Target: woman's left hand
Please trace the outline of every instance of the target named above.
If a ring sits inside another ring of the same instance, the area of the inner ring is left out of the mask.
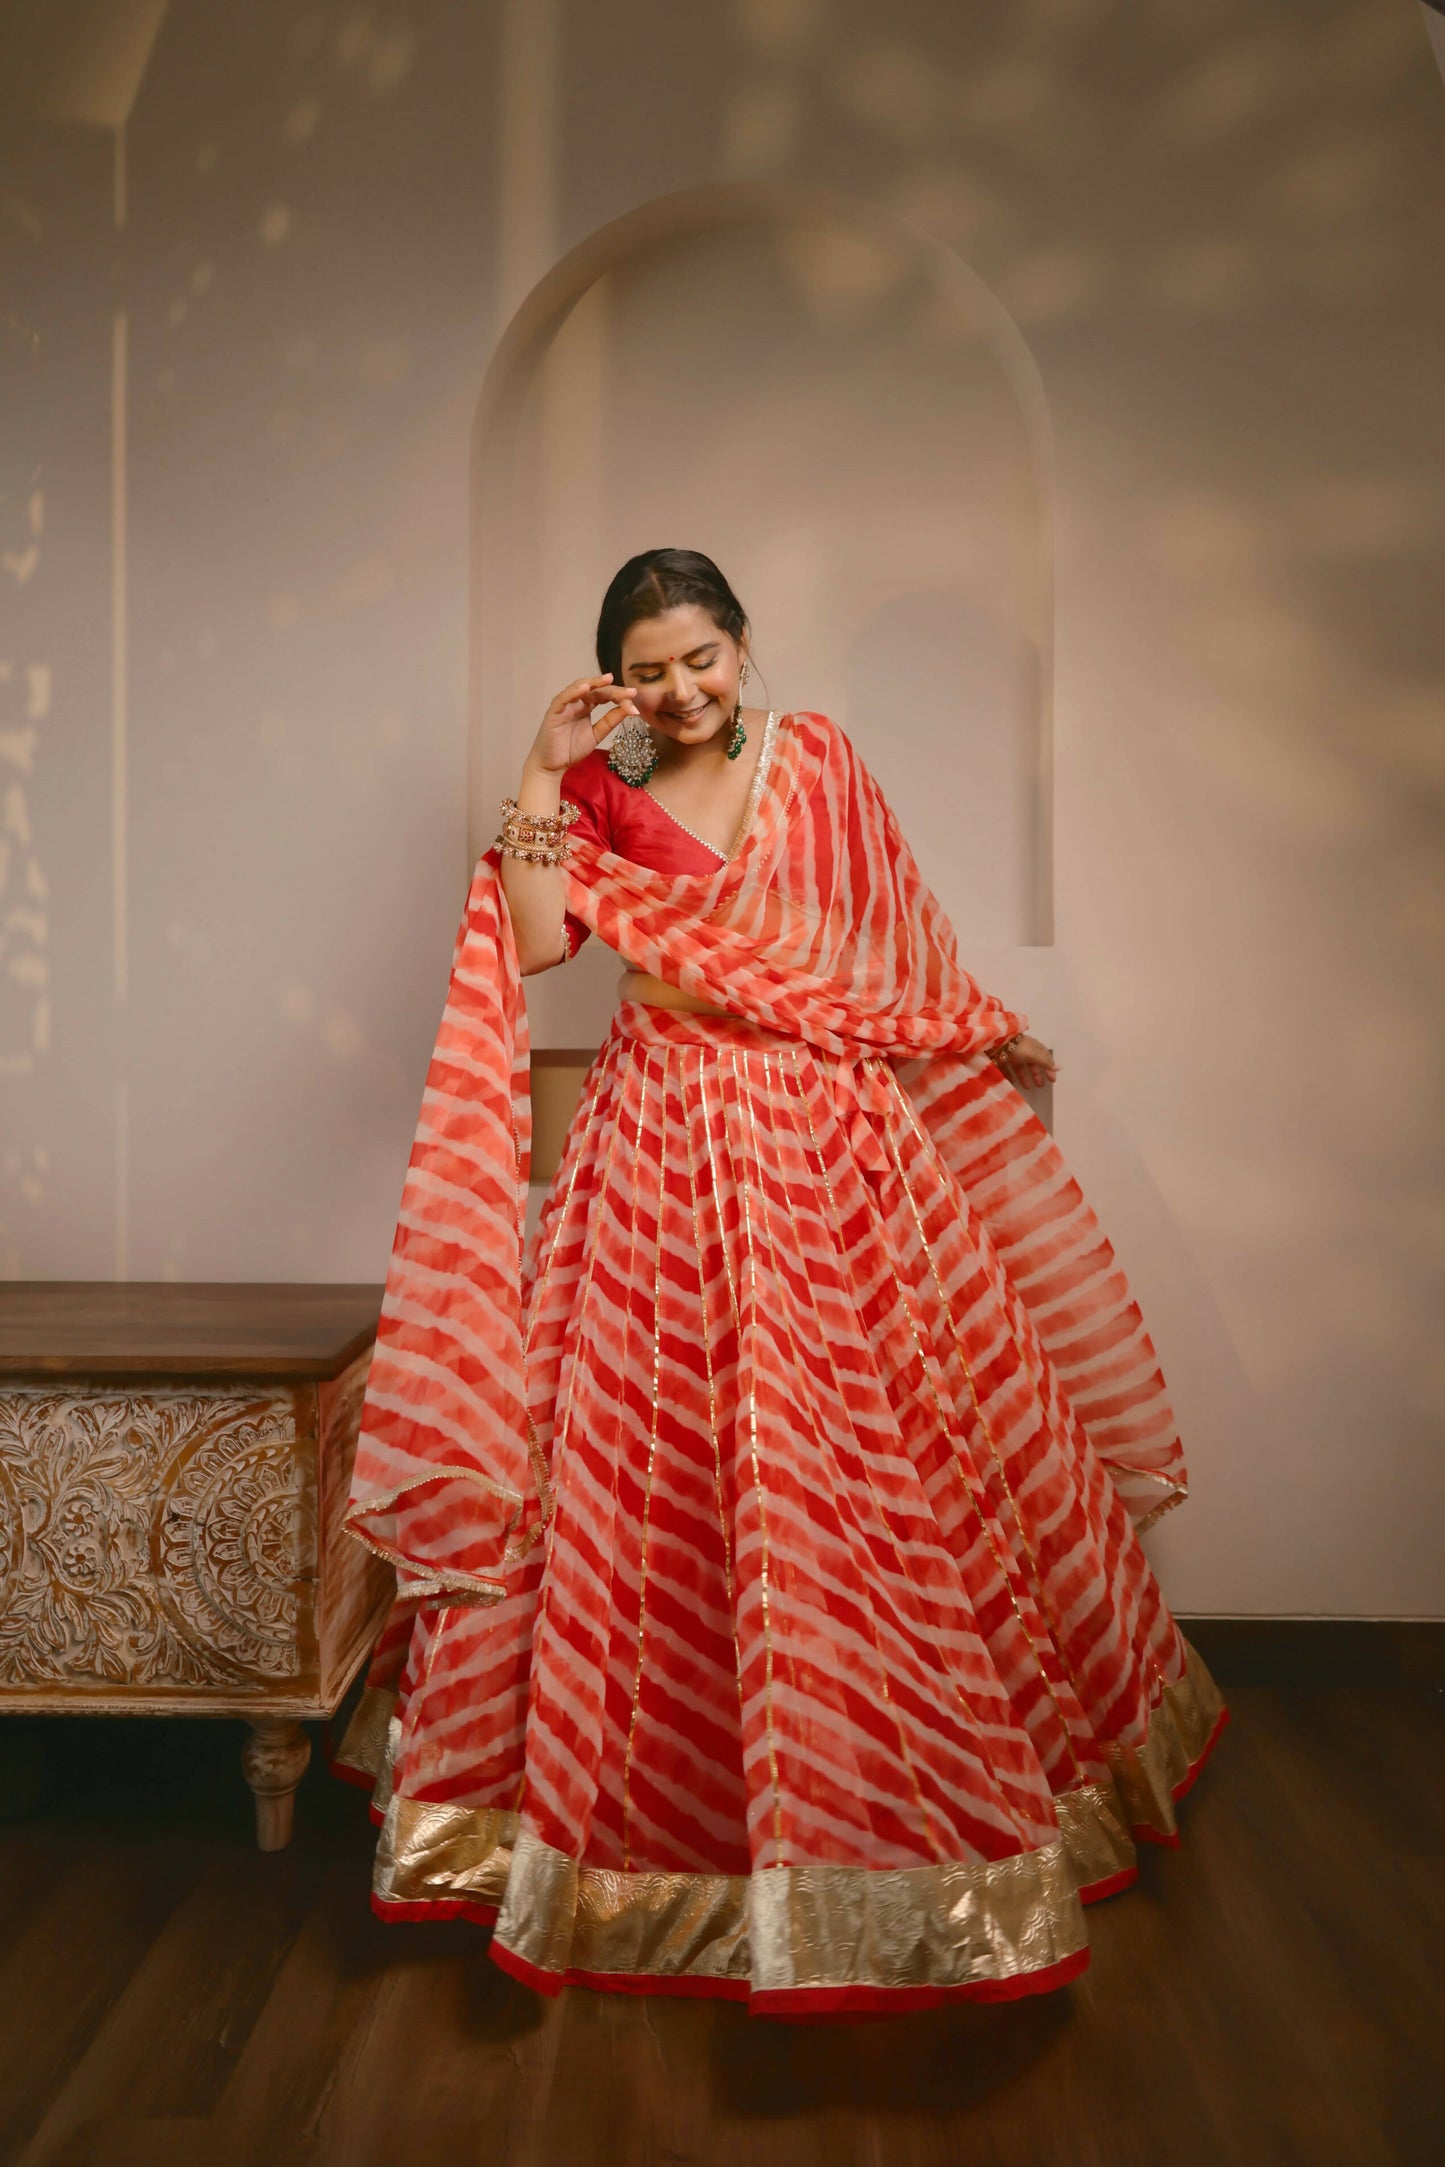
[[[1056,1080],[1059,1071],[1053,1050],[1034,1037],[1025,1034],[998,1063],[1004,1075],[1020,1089],[1033,1089]]]

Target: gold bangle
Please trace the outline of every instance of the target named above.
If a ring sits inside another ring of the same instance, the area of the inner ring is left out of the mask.
[[[502,800],[501,807],[504,828],[530,830],[549,835],[558,835],[568,830],[580,815],[580,809],[574,802],[562,799],[556,815],[523,810],[515,799],[509,797]]]
[[[580,815],[580,808],[570,801],[562,800],[556,815],[523,811],[514,798],[505,798],[501,804],[502,827],[494,841],[502,855],[524,862],[548,865],[565,864],[573,847],[568,830]]]
[[[551,866],[565,865],[571,854],[570,842],[555,844],[525,844],[500,835],[495,840],[501,856],[522,862]]]
[[[1027,1034],[1023,1031],[1019,1031],[995,1047],[989,1050],[988,1057],[995,1065],[1000,1065]]]

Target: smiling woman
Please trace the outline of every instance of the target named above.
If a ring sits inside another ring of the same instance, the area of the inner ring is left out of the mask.
[[[340,1762],[377,1787],[376,1908],[387,1918],[463,1915],[495,1921],[495,1959],[528,1982],[727,1996],[776,2016],[900,2009],[952,1998],[1003,1999],[1065,1984],[1088,1960],[1082,1906],[1132,1881],[1136,1841],[1176,1842],[1175,1801],[1195,1778],[1226,1714],[1208,1673],[1169,1615],[1136,1533],[1186,1494],[1182,1453],[1154,1350],[1110,1247],[1056,1148],[1013,1084],[1056,1069],[1049,1049],[971,979],[881,791],[841,730],[820,712],[744,709],[749,623],[715,564],[691,551],[656,550],[624,564],[602,605],[597,676],[574,680],[549,705],[495,848],[477,866],[404,1194],[362,1424],[347,1524],[397,1567],[398,1600]],[[596,932],[628,965],[611,1032],[592,1067],[531,1247],[523,1249],[528,1123],[524,972],[550,967]]]

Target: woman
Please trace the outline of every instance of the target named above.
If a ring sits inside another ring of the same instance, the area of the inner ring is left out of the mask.
[[[527,1982],[725,1995],[780,2016],[1011,1996],[1064,1984],[1088,1961],[1082,1905],[1133,1880],[1136,1841],[1177,1842],[1174,1810],[1226,1716],[1213,1683],[1166,1610],[1135,1533],[1186,1494],[1182,1456],[1154,1352],[1112,1253],[1052,1141],[1016,1089],[1058,1074],[1051,1051],[970,979],[880,791],[841,731],[823,715],[742,706],[750,627],[722,573],[697,552],[660,549],[629,560],[610,585],[598,625],[599,676],[576,680],[553,700],[470,894],[403,1199],[356,1462],[347,1524],[397,1566],[398,1600],[340,1761],[375,1781],[381,1828],[373,1901],[383,1916],[495,1919],[492,1955]],[[529,1141],[523,976],[569,959],[596,932],[625,962],[614,1025],[590,1072],[531,1247],[521,1239]]]

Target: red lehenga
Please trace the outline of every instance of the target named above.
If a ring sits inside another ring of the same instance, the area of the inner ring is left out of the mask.
[[[397,1565],[399,1598],[338,1762],[374,1783],[380,1833],[372,1901],[384,1917],[495,1920],[492,1955],[528,1983],[728,1996],[780,2016],[1001,1998],[1062,1985],[1088,1961],[1082,1905],[1133,1880],[1136,1842],[1177,1842],[1175,1809],[1227,1717],[1214,1683],[1171,1619],[1134,1532],[1185,1496],[1183,1458],[1155,1353],[1115,1257],[1049,1134],[984,1052],[1022,1024],[975,985],[876,785],[836,724],[802,711],[781,718],[740,845],[712,871],[678,878],[583,841],[569,866],[568,908],[632,964],[729,1011],[733,1021],[624,1004],[592,1068],[532,1245],[522,1235],[530,1134],[525,1010],[495,854],[477,864],[406,1181],[357,1455],[348,1525]]]

